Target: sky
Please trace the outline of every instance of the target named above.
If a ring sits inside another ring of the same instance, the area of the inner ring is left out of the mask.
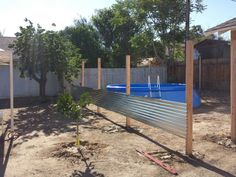
[[[115,0],[0,0],[0,32],[4,34],[4,36],[13,36],[19,30],[19,26],[24,24],[24,19],[26,17],[35,23],[39,23],[43,28],[47,29],[60,30],[67,26],[73,25],[73,21],[78,18],[83,17],[90,18],[95,12],[95,10],[110,6],[115,3]],[[236,3],[231,0],[203,0],[207,8],[202,14],[192,14],[191,17],[192,21],[192,25],[196,25],[201,24],[204,30],[205,30],[229,19],[236,17]],[[56,27],[54,27],[50,24],[56,23]]]

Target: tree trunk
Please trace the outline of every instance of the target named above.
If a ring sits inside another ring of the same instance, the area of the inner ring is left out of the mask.
[[[39,88],[39,94],[40,98],[44,101],[46,98],[46,84],[47,80],[46,79],[42,79],[41,81],[40,79],[39,86],[40,90]]]
[[[59,93],[63,93],[65,91],[64,86],[64,80],[63,76],[58,76],[59,89]]]

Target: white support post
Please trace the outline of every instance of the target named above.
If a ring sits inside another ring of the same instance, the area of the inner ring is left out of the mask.
[[[83,59],[82,64],[81,77],[81,86],[84,87],[85,85],[84,74],[85,66],[85,62]]]
[[[98,72],[98,90],[102,89],[101,88],[101,58],[98,58],[98,62],[97,60],[98,64],[97,62]],[[100,113],[101,112],[100,107],[97,107],[97,113]]]
[[[9,65],[10,69],[10,79],[9,77],[10,83],[10,106],[11,112],[10,110],[11,124],[11,131],[14,131],[14,92],[13,88],[14,90],[13,81],[13,57],[11,52],[10,57],[10,67]]]

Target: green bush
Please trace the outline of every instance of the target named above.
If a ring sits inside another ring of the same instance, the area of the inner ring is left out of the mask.
[[[81,94],[79,102],[79,106],[83,108],[84,107],[85,107],[93,102],[91,95],[87,92],[86,92],[82,94]]]
[[[92,103],[92,98],[88,92],[84,93],[81,95],[78,103],[74,101],[72,97],[69,93],[65,92],[61,94],[60,94],[57,101],[57,107],[56,105],[58,112],[59,112],[64,115],[64,116],[69,117],[76,119],[80,119],[81,117],[81,108],[83,108]]]
[[[92,98],[88,92],[84,93],[81,95],[78,103],[74,101],[72,97],[69,93],[65,92],[61,94],[60,94],[57,101],[57,110],[65,116],[68,117],[75,119],[76,119],[76,144],[79,148],[80,144],[79,129],[79,121],[82,117],[83,112],[83,108],[92,103]]]
[[[70,117],[74,119],[78,119],[82,118],[81,115],[81,109],[79,105],[78,107],[78,104],[74,102],[73,102],[71,106]]]
[[[58,111],[59,112],[65,116],[68,117],[70,116],[72,108],[72,106],[74,103],[72,96],[69,93],[65,92],[61,94],[60,94],[58,98],[56,107]]]

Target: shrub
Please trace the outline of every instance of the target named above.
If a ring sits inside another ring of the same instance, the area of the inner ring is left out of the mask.
[[[59,112],[64,115],[64,116],[69,117],[76,119],[80,119],[81,116],[80,115],[81,108],[83,108],[92,103],[92,98],[88,92],[86,92],[82,94],[81,95],[78,103],[74,101],[72,97],[69,93],[65,92],[61,94],[60,94],[57,101],[57,107],[56,105],[58,112]]]
[[[65,92],[63,93],[61,93],[58,98],[56,107],[57,107],[58,112],[59,112],[65,116],[68,117],[70,116],[72,108],[72,106],[74,103],[72,96],[69,93]]]
[[[88,105],[92,103],[92,98],[88,92],[84,93],[81,95],[78,103],[74,101],[72,97],[69,93],[65,92],[61,94],[60,94],[57,101],[57,110],[65,116],[68,117],[75,119],[76,119],[76,144],[79,148],[80,144],[79,131],[79,121],[82,117],[82,109]]]
[[[93,101],[91,95],[87,92],[83,93],[80,97],[79,104],[79,106],[83,108],[92,103]]]

